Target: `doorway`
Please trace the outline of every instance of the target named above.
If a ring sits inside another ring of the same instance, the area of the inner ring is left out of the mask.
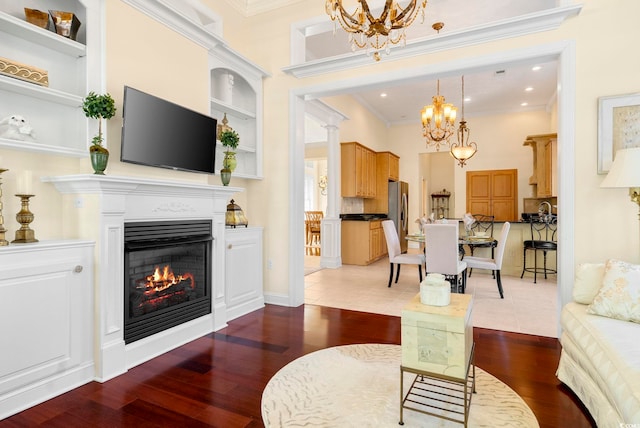
[[[575,137],[573,112],[575,105],[574,97],[575,89],[575,44],[568,42],[559,42],[532,48],[528,50],[515,50],[478,58],[467,58],[443,64],[432,64],[405,71],[412,78],[432,79],[443,73],[471,74],[476,70],[488,67],[495,68],[505,64],[554,60],[558,60],[558,85],[560,89],[558,95],[558,131],[559,137],[558,158],[559,184],[558,188],[559,204],[559,221],[562,225],[562,232],[558,239],[561,250],[558,255],[558,313],[562,305],[570,300],[573,281],[574,251],[573,244],[574,228],[571,220],[574,216],[574,200],[572,195],[575,181],[571,155],[575,146]],[[301,190],[296,187],[303,177],[303,158],[304,110],[305,100],[343,93],[354,93],[361,89],[383,83],[387,84],[395,80],[388,74],[382,74],[362,79],[351,79],[292,90],[290,94],[292,128],[290,133],[291,149],[290,166],[292,181],[290,212],[291,218],[301,218],[303,209]],[[304,303],[304,278],[298,254],[302,253],[302,239],[296,240],[295,236],[302,236],[292,225],[291,236],[289,297],[291,304],[296,306]],[[296,200],[298,194],[300,199]]]

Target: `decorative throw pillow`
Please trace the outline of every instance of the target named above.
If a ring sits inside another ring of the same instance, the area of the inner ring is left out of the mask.
[[[581,263],[576,270],[575,281],[573,291],[573,297],[574,301],[583,304],[591,304],[594,298],[602,286],[605,269],[605,263]]]
[[[636,265],[617,260],[610,259],[606,263],[602,286],[587,309],[588,313],[599,315],[622,320],[640,323],[640,265]]]

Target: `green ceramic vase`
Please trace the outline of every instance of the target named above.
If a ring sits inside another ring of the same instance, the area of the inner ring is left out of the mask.
[[[98,145],[93,144],[90,148],[90,156],[92,167],[94,171],[94,174],[103,175],[108,163],[109,155],[109,151],[105,147]]]
[[[228,168],[224,168],[220,170],[221,181],[223,185],[224,186],[228,186],[230,182],[231,176],[232,171]]]

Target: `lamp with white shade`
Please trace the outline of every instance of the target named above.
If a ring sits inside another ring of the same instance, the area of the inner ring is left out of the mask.
[[[617,150],[615,154],[615,158],[608,174],[602,183],[600,187],[607,188],[629,188],[629,194],[633,202],[637,203],[640,210],[640,147],[635,147]]]

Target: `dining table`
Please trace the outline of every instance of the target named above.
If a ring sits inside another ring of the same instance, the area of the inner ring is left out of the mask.
[[[472,254],[474,247],[490,247],[492,250],[492,258],[493,256],[493,250],[497,245],[497,240],[492,237],[466,236],[461,236],[458,240],[461,258],[463,258],[466,253],[464,247],[465,245],[469,247]],[[423,252],[425,249],[425,235],[421,233],[410,234],[405,236],[406,241],[416,242],[420,244],[420,248]]]

